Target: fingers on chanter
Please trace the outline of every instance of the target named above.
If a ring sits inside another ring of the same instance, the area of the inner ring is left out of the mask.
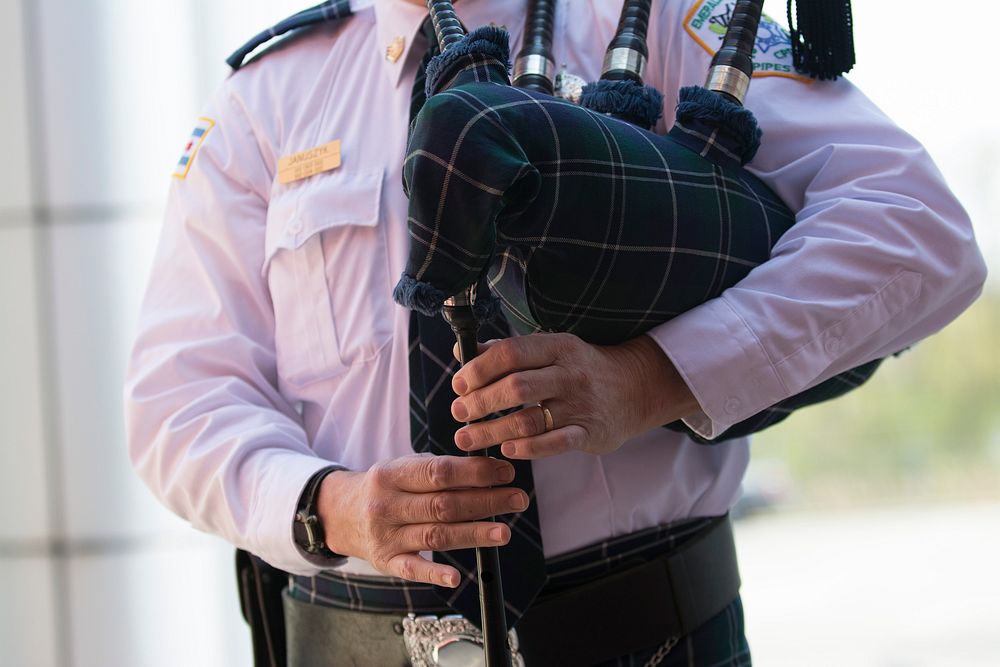
[[[468,522],[466,523],[445,524],[439,523],[413,524],[399,528],[396,545],[402,552],[436,551],[440,552],[458,549],[468,549],[477,547],[500,546],[507,543],[510,538],[510,527],[498,522]]]
[[[584,429],[577,425],[569,425],[540,435],[507,441],[501,444],[501,451],[508,459],[540,459],[580,449],[586,435]]]
[[[455,438],[456,446],[465,451],[473,451],[483,449],[505,441],[528,437],[544,433],[545,429],[545,418],[541,407],[536,404],[528,406],[510,414],[494,419],[468,425],[456,432]]]
[[[384,483],[403,491],[414,493],[426,493],[461,488],[483,488],[508,483],[514,479],[514,468],[506,461],[489,457],[473,457],[423,454],[398,459],[396,463],[377,467],[374,471]]]
[[[400,522],[413,524],[426,522],[455,523],[480,520],[524,510],[528,503],[527,496],[523,490],[510,487],[458,490],[425,494],[411,495],[408,502],[409,506]]]
[[[453,388],[457,394],[462,395],[492,383],[514,372],[528,370],[539,369],[553,364],[557,356],[557,346],[549,335],[533,335],[516,337],[490,342],[482,346],[479,356],[469,362],[454,375]]]

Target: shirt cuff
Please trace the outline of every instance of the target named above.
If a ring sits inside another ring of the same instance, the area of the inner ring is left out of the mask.
[[[255,554],[273,566],[294,574],[309,576],[342,563],[342,559],[333,560],[310,555],[299,547],[294,538],[294,521],[300,497],[309,479],[320,470],[335,463],[321,458],[297,453],[284,453],[269,461],[258,495],[258,501],[254,506],[254,516],[258,517],[256,527]]]
[[[718,437],[729,427],[754,415],[788,396],[788,392],[756,335],[730,305],[721,298],[715,298],[647,332],[670,359],[700,405],[701,412],[684,418],[684,423],[700,436],[707,439]]]

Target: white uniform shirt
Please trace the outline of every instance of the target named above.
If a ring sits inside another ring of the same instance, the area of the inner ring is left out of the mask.
[[[307,478],[331,460],[356,470],[409,453],[407,311],[392,302],[391,292],[407,256],[406,209],[401,180],[411,86],[422,49],[412,49],[425,10],[396,0],[353,3],[355,17],[316,28],[231,76],[204,113],[213,122],[186,171],[174,184],[128,374],[126,404],[130,453],[136,469],[163,502],[198,528],[215,533],[284,569],[306,575],[318,570],[292,542],[292,516]],[[806,84],[783,76],[754,77],[747,102],[765,133],[752,168],[799,216],[796,225],[777,242],[771,259],[726,293],[650,332],[688,381],[704,412],[690,424],[708,436],[839,372],[901,349],[944,326],[977,296],[986,273],[967,216],[920,145],[890,121],[847,81]],[[571,453],[532,463],[546,554],[551,556],[599,540],[675,520],[726,513],[736,498],[749,455],[747,440],[702,446],[673,431],[654,429],[605,456]],[[711,56],[684,26],[695,0],[654,2],[645,80],[665,93],[665,117],[657,131],[669,128],[679,86],[703,83]],[[555,36],[555,60],[588,80],[596,80],[621,4],[599,0],[560,0]],[[516,54],[524,24],[525,0],[464,0],[456,6],[465,25],[506,24]],[[277,180],[278,159],[338,139],[343,143],[341,167],[283,186]],[[385,55],[396,37],[405,38],[405,52],[393,63]]]

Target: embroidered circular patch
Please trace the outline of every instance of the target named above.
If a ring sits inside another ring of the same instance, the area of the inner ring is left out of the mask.
[[[793,65],[790,36],[788,30],[766,15],[762,15],[752,56],[754,71],[753,76],[779,76],[791,78],[807,83],[812,83],[813,79],[796,71]],[[735,4],[735,0],[697,0],[685,18],[684,27],[689,36],[711,55],[715,54],[721,44],[729,24]]]

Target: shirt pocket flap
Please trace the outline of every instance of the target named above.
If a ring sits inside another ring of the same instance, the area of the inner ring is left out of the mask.
[[[373,360],[392,337],[391,294],[383,225],[379,224],[383,171],[352,172],[336,171],[312,177],[273,196],[268,210],[263,273],[270,291],[275,318],[275,344],[279,377],[283,387],[302,386],[340,375],[353,366]]]
[[[378,224],[383,175],[381,170],[353,172],[339,170],[313,177],[272,197],[269,205],[265,244],[265,259],[263,269],[265,273],[272,258],[281,250],[294,250],[299,248],[315,235],[332,228],[344,226],[374,227]]]

